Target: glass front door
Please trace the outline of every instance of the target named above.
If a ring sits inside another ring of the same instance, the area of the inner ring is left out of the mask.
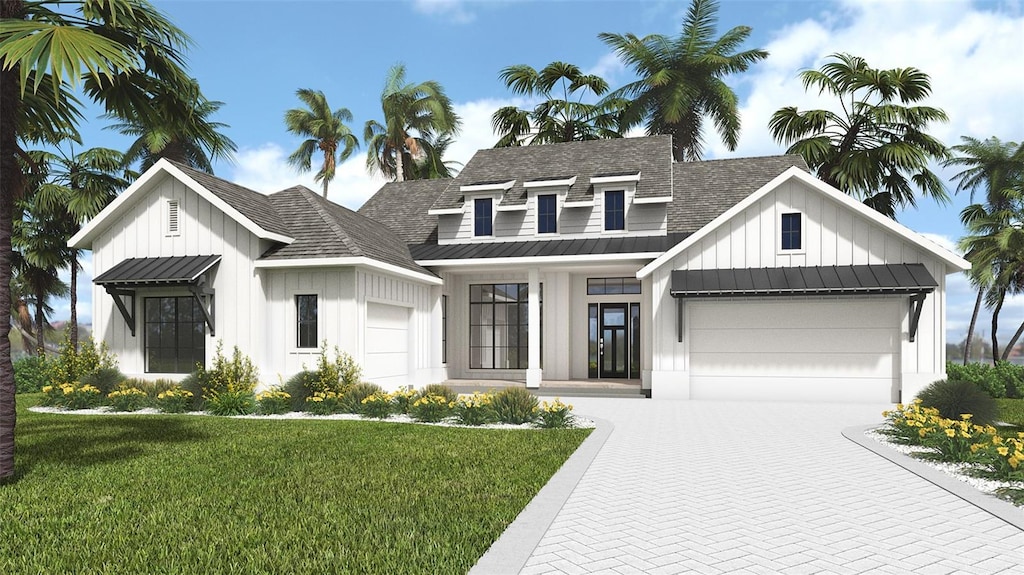
[[[605,303],[603,304],[589,304],[589,377],[600,378],[639,378],[639,364],[639,303]]]

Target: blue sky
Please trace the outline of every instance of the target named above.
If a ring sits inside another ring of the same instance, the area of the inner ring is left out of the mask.
[[[614,88],[632,79],[597,36],[600,32],[677,35],[689,1],[462,1],[458,0],[374,1],[155,1],[196,42],[189,55],[190,69],[208,98],[226,103],[216,119],[231,126],[225,132],[240,147],[234,163],[215,165],[216,174],[267,194],[300,182],[316,190],[311,174],[296,174],[284,161],[299,141],[284,130],[283,111],[299,105],[294,90],[308,88],[324,91],[332,108],[346,107],[354,114],[353,131],[360,135],[365,120],[380,118],[379,96],[387,69],[399,61],[406,64],[408,81],[437,80],[446,88],[465,124],[449,158],[465,163],[474,151],[494,144],[489,121],[491,113],[501,105],[526,103],[513,97],[497,77],[502,67],[524,63],[538,68],[559,59],[604,76]],[[782,106],[829,107],[833,102],[805,92],[796,77],[800,70],[818,67],[830,53],[847,52],[863,57],[874,67],[916,67],[931,75],[934,95],[929,104],[943,108],[951,116],[949,124],[935,126],[931,132],[951,146],[963,135],[1024,140],[1024,76],[1019,65],[1024,53],[1024,16],[1019,0],[973,2],[965,0],[908,1],[888,0],[721,0],[719,33],[739,24],[754,28],[747,47],[763,47],[772,54],[745,74],[727,79],[740,97],[743,126],[739,149],[729,152],[708,133],[708,158],[777,154],[784,151],[767,133],[769,115]],[[945,206],[926,199],[898,216],[900,222],[948,246],[963,233],[957,216],[969,199],[964,193]],[[364,149],[340,168],[329,198],[355,210],[383,182],[366,174]],[[950,277],[948,335],[952,342],[962,339],[974,298],[962,277]],[[126,139],[106,129],[98,110],[88,110],[82,130],[85,146],[127,147]],[[1024,318],[1024,298],[1016,298],[1002,315],[1005,330],[1012,331]],[[81,317],[89,321],[90,289],[81,289]],[[67,317],[66,307],[58,304],[56,318]]]

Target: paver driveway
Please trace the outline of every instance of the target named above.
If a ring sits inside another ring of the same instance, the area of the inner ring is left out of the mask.
[[[577,412],[612,421],[615,429],[533,552],[522,573],[909,573],[1024,573],[1024,532],[842,437],[842,428],[879,421],[885,405],[854,405],[605,399],[573,399]]]

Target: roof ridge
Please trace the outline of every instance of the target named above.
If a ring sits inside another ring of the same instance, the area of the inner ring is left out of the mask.
[[[336,236],[354,255],[361,256],[365,256],[364,251],[358,245],[340,226],[334,216],[327,211],[326,207],[320,202],[326,202],[329,200],[323,199],[314,192],[303,186],[296,191],[301,194],[333,232]]]
[[[673,160],[673,165],[693,165],[717,162],[765,159],[770,158],[803,157],[798,154],[782,153],[784,154],[769,154],[757,156],[743,156],[724,158],[705,159],[694,161],[683,161],[681,162]]]

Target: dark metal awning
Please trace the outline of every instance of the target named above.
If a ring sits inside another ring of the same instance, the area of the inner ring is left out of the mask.
[[[136,289],[147,287],[174,286],[186,287],[194,299],[198,302],[211,335],[215,335],[215,292],[205,274],[220,262],[221,255],[207,255],[203,256],[187,256],[144,258],[128,258],[93,279],[94,284],[103,286],[110,295],[134,337],[136,333]]]
[[[672,272],[670,292],[673,297],[682,298],[763,296],[907,294],[924,294],[932,292],[938,285],[923,264],[887,264],[881,265],[831,266],[697,270],[676,270]]]
[[[187,285],[196,283],[203,274],[208,271],[221,260],[221,255],[208,255],[204,256],[190,256],[143,258],[128,258],[93,279],[96,285],[127,287],[135,287],[159,285]]]

